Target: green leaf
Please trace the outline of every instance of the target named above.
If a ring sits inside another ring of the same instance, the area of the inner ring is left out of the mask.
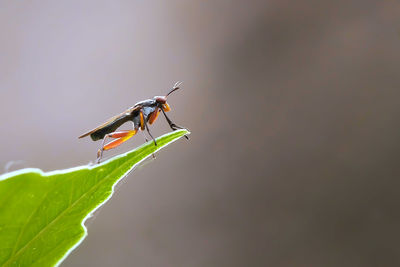
[[[77,167],[65,170],[45,173],[38,169],[24,169],[0,176],[0,266],[47,266],[58,265],[75,248],[80,244],[87,234],[84,224],[93,212],[107,201],[113,193],[113,188],[119,180],[126,176],[136,165],[155,152],[190,132],[183,130],[178,130],[157,138],[157,146],[151,141],[134,150],[115,157],[97,165]]]

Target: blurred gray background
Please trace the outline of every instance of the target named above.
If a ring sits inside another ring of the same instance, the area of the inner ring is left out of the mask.
[[[157,158],[132,173],[120,184],[114,196],[88,223],[88,236],[61,266],[400,266],[400,170],[399,166],[400,64],[400,3],[396,1],[201,1],[0,1],[0,128],[2,136],[0,166],[16,161],[11,170],[26,167],[37,167],[47,171],[81,165],[94,160],[100,143],[76,137],[140,100],[165,93],[178,79],[183,81],[183,89],[170,96],[171,118],[191,130],[191,141],[181,140],[158,153]],[[143,137],[139,135],[118,149],[106,153],[107,157],[129,150],[143,142]],[[157,136],[169,131],[167,124],[161,117],[152,130]]]

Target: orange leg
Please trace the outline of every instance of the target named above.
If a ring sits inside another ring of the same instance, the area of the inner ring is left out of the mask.
[[[130,137],[136,134],[137,130],[120,130],[122,131],[113,132],[107,135],[107,137],[114,138],[122,138],[127,136],[131,136]]]
[[[151,126],[156,120],[157,119],[160,112],[160,110],[158,107],[156,110],[149,114],[149,118],[148,121]]]
[[[143,112],[144,111],[140,110],[140,127],[142,131],[145,129],[144,117]]]
[[[97,163],[99,163],[102,157],[103,152],[104,150],[108,150],[116,147],[120,145],[124,142],[128,140],[132,137],[137,133],[137,129],[134,130],[114,132],[106,135],[103,140],[102,147],[98,150],[97,157]],[[116,138],[116,140],[110,142],[105,145],[105,140],[108,138]]]
[[[162,105],[164,111],[167,112],[171,110],[170,105],[169,107],[168,103],[166,103]]]

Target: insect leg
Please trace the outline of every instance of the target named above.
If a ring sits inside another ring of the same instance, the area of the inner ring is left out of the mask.
[[[150,125],[151,125],[155,122],[159,115],[160,111],[159,110],[161,109],[157,108],[155,110],[148,115],[148,120],[147,120]]]
[[[148,142],[148,140],[144,131],[142,131],[143,135],[144,138],[146,143]],[[153,160],[154,159],[156,158],[154,153],[152,153]]]
[[[142,131],[144,139],[145,139],[145,142],[148,142],[148,140],[146,136],[144,131]]]
[[[160,110],[163,112],[163,113],[171,129],[175,131],[175,130],[180,129],[185,129],[182,127],[177,125],[170,120],[163,109]],[[185,135],[185,138],[189,140],[189,137]]]
[[[103,153],[104,150],[108,150],[116,147],[120,145],[129,139],[137,133],[137,129],[133,129],[135,130],[122,131],[114,132],[106,135],[103,140],[102,144],[101,149],[98,150],[97,157],[97,163],[99,163],[102,157]],[[104,145],[107,138],[116,138],[116,140],[110,142],[105,145]]]
[[[155,145],[157,145],[157,144],[153,136],[150,134],[149,129],[147,123],[145,118],[144,120],[144,116],[142,108],[140,111],[140,125],[143,135],[144,138],[146,143],[148,142],[148,140],[144,131],[142,131],[146,128],[149,133],[149,134],[152,138],[154,141]],[[152,153],[153,160],[154,159],[156,158],[154,153]]]
[[[144,121],[145,122],[144,116],[143,109],[140,109],[140,114],[139,112],[140,120],[140,127],[142,131],[145,129]]]
[[[154,142],[155,146],[157,146],[157,143],[155,139],[150,132],[149,128],[147,124],[147,122],[145,122],[145,126],[148,133]]]

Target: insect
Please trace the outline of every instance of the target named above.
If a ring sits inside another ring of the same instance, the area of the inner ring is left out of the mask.
[[[156,96],[151,99],[144,100],[137,103],[120,114],[113,117],[101,125],[90,131],[78,137],[82,138],[90,135],[91,139],[95,141],[103,139],[101,147],[97,153],[97,159],[96,163],[99,163],[102,157],[104,151],[117,147],[135,135],[139,130],[143,131],[146,129],[148,133],[157,147],[157,143],[156,141],[150,132],[148,124],[153,124],[159,116],[160,111],[163,113],[169,125],[172,130],[183,129],[183,127],[179,126],[172,122],[166,114],[171,109],[167,102],[167,97],[173,92],[180,88],[181,82],[177,82],[165,96]],[[129,121],[133,122],[133,130],[124,130],[116,131],[120,126]],[[106,144],[106,138],[113,138],[114,140]],[[145,136],[146,143],[148,141]],[[187,139],[190,139],[186,136]]]

